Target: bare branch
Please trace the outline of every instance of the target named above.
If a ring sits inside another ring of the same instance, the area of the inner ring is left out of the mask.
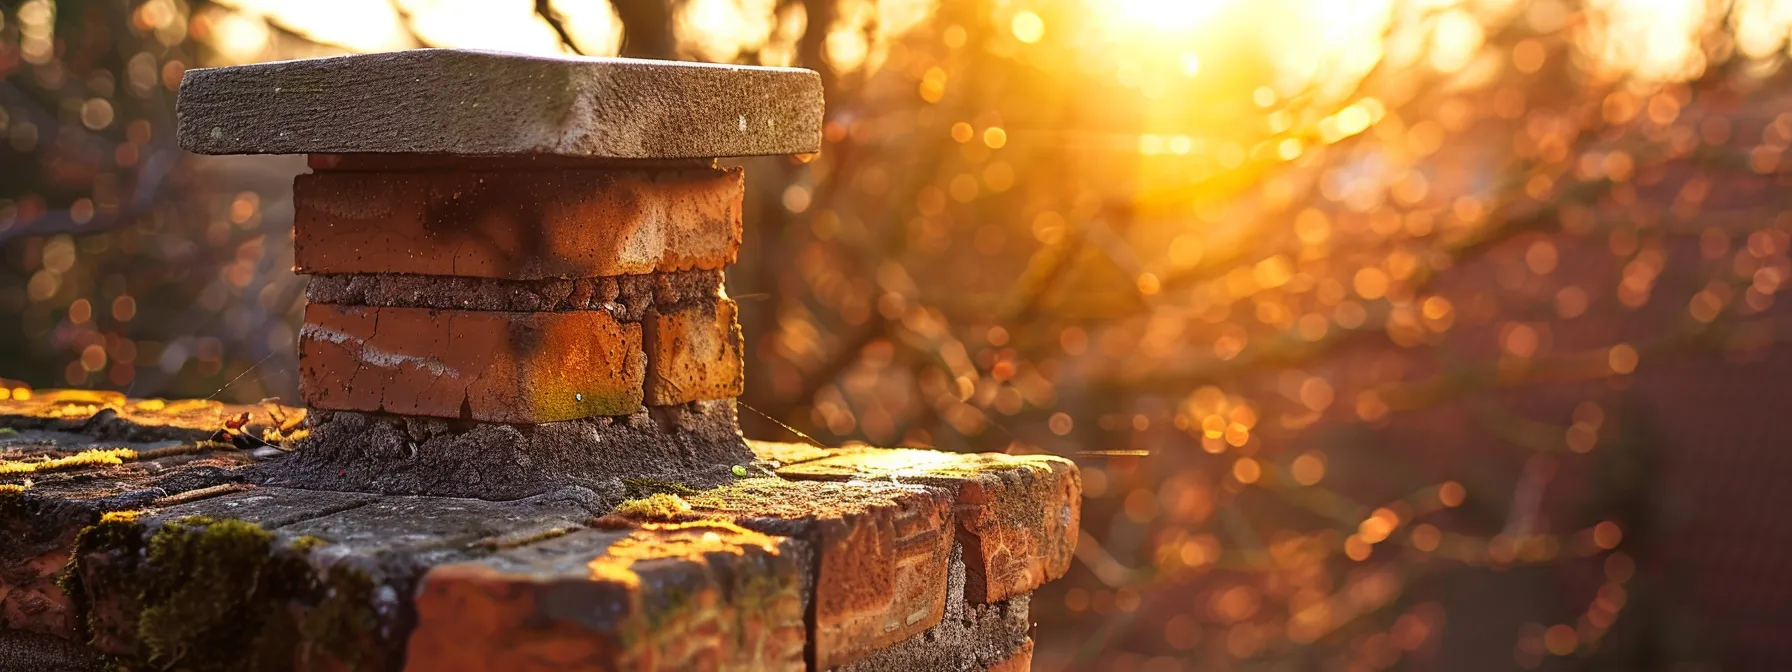
[[[584,51],[578,47],[561,17],[551,6],[551,0],[535,0],[533,13],[547,23],[555,32],[562,45],[571,52],[580,55],[585,55]]]

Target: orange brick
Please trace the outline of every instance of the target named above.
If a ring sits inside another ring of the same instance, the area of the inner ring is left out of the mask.
[[[56,581],[70,559],[78,526],[70,525],[61,530],[28,528],[29,520],[0,520],[13,531],[57,533],[53,540],[18,538],[26,535],[15,535],[12,542],[24,547],[10,552],[35,550],[40,552],[25,558],[9,558],[4,571],[0,571],[0,629],[36,632],[69,639],[77,638],[77,621],[75,605]]]
[[[939,623],[944,615],[952,540],[950,494],[941,488],[893,483],[834,483],[750,477],[722,487],[683,497],[677,507],[621,507],[616,515],[636,520],[681,520],[717,518],[733,521],[750,529],[790,536],[807,541],[819,556],[814,587],[813,669],[832,669],[919,634]]]
[[[645,397],[647,405],[665,406],[700,400],[732,399],[741,395],[744,389],[741,329],[736,320],[737,306],[732,300],[721,298],[713,302],[705,301],[675,307],[666,312],[651,312],[644,321],[644,345],[648,357]]]
[[[921,450],[860,448],[835,450],[831,456],[784,466],[777,471],[787,478],[835,481],[894,479],[946,488],[955,493],[956,522],[967,568],[967,599],[974,603],[996,602],[1027,594],[1047,581],[1062,576],[1069,569],[1080,532],[1081,481],[1075,465],[1062,458],[1035,455],[963,454]]]
[[[808,562],[800,542],[750,531],[721,521],[677,524],[652,524],[627,532],[578,531],[568,536],[505,551],[481,561],[440,566],[426,573],[416,598],[417,626],[408,643],[407,670],[439,672],[572,672],[608,670],[804,670],[805,625],[802,574]]]
[[[739,169],[688,168],[656,170],[528,170],[504,171],[328,172],[297,176],[294,187],[296,268],[301,274],[398,273],[528,280],[642,274],[657,271],[722,268],[735,260],[741,238],[743,174]]]
[[[525,312],[463,311],[391,307],[375,308],[310,304],[300,336],[301,392],[309,405],[320,409],[379,412],[511,423],[538,423],[607,415],[628,415],[640,409],[645,365],[639,325],[618,323],[607,311]]]
[[[1031,665],[1034,649],[1034,641],[1029,638],[1005,658],[986,667],[984,672],[1027,672],[1032,669]]]

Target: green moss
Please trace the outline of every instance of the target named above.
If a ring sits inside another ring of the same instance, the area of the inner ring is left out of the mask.
[[[0,489],[0,520],[6,520],[23,519],[28,512],[24,494],[24,488],[15,489]]]
[[[638,520],[675,520],[691,512],[692,508],[690,504],[676,494],[658,493],[646,497],[624,501],[612,512],[616,515]]]
[[[656,494],[687,495],[697,495],[698,491],[680,483],[645,477],[626,477],[621,479],[625,487],[625,496],[630,499],[642,499]]]
[[[297,665],[335,669],[383,669],[397,665],[390,646],[382,640],[375,605],[378,584],[364,572],[338,565],[320,578],[304,558],[326,540],[302,536],[285,545],[276,544],[275,535],[255,524],[241,520],[188,517],[165,523],[152,535],[130,518],[114,517],[84,529],[77,538],[75,555],[58,582],[75,602],[82,626],[93,640],[130,648],[134,629],[135,653],[119,663],[122,670],[291,670]],[[125,622],[105,625],[112,632],[92,633],[91,626],[106,620]],[[104,618],[96,618],[93,602],[104,599]]]
[[[189,517],[166,523],[148,542],[137,635],[147,663],[160,669],[224,669],[233,658],[240,665],[241,657],[216,655],[228,651],[238,651],[255,638],[269,614],[263,582],[274,540],[273,534],[255,524],[243,521]]]
[[[306,553],[315,548],[327,545],[329,542],[320,538],[308,535],[304,535],[294,539],[289,543],[288,548],[296,552],[302,553]]]
[[[372,651],[377,650],[378,616],[374,610],[377,586],[372,578],[364,572],[338,564],[329,570],[325,597],[298,621],[298,633],[307,646],[306,652],[310,658],[325,657],[335,660],[345,669],[358,669]]]
[[[102,520],[77,532],[69,561],[57,578],[56,584],[70,599],[76,619],[76,628],[82,639],[91,641],[95,635],[91,619],[93,596],[110,593],[131,594],[135,589],[128,565],[135,559],[135,549],[141,546],[143,527],[136,520],[113,517]],[[89,555],[120,553],[119,562],[88,562]]]

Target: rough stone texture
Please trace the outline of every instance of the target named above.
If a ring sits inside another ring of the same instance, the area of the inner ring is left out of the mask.
[[[519,426],[328,411],[313,412],[304,426],[279,429],[280,406],[244,407],[282,441],[249,443],[230,414],[64,391],[39,391],[30,399],[0,405],[0,604],[0,669],[89,670],[102,653],[127,669],[400,669],[408,658],[412,669],[678,669],[1025,670],[1030,659],[1025,594],[979,605],[970,543],[1008,532],[972,534],[959,517],[976,514],[965,495],[973,482],[990,494],[989,511],[1005,510],[1071,475],[1050,459],[803,446],[741,440],[726,400],[645,410],[633,416]],[[32,472],[14,471],[112,447],[131,447],[115,461],[82,458]],[[187,437],[137,444],[96,438],[99,434],[138,437],[179,430]],[[453,491],[511,502],[379,493]],[[62,583],[48,578],[61,557],[73,568]],[[805,474],[787,478],[760,476],[772,465]]]
[[[951,558],[951,568],[947,583],[948,598],[944,616],[938,624],[901,642],[840,668],[840,672],[894,672],[910,670],[926,670],[940,672],[970,672],[980,670],[1003,670],[1021,672],[1029,669],[1032,644],[1028,637],[1030,596],[1023,595],[1007,601],[991,604],[969,604],[965,599],[966,567],[962,560],[960,547],[954,546]]]
[[[775,467],[829,457],[834,452],[829,449],[806,443],[780,442],[748,439],[748,445],[757,459]]]
[[[970,572],[967,582],[968,598],[974,603],[996,602],[1027,594],[1047,581],[1061,576],[1069,569],[1079,535],[1081,496],[1080,474],[1074,464],[1062,458],[1035,455],[961,454],[909,449],[850,448],[831,451],[827,457],[798,462],[777,469],[786,478],[840,481],[859,480],[892,480],[947,488],[955,494],[957,534],[963,545]]]
[[[275,399],[252,405],[227,404],[211,400],[128,399],[118,392],[94,390],[38,390],[18,397],[10,393],[0,401],[0,425],[16,431],[36,430],[79,433],[96,441],[136,443],[150,443],[170,441],[229,440],[238,434],[275,441],[281,432],[290,431],[305,419],[306,409],[279,405]]]
[[[606,58],[543,57],[467,50],[426,49],[412,51],[190,70],[183,77],[177,107],[180,147],[202,154],[371,153],[437,153],[461,155],[540,154],[631,159],[690,158],[819,152],[823,104],[819,75],[807,70]]]
[[[607,311],[510,312],[348,307],[308,304],[299,344],[302,395],[313,408],[334,410],[371,411],[508,423],[535,423],[630,414],[640,409],[645,365],[639,325],[618,323]]]
[[[989,665],[985,668],[985,672],[1027,672],[1031,670],[1034,647],[1034,641],[1028,638],[1005,658]]]
[[[743,341],[741,329],[736,320],[737,306],[732,300],[722,298],[711,301],[693,302],[654,310],[643,323],[644,346],[648,359],[644,390],[645,403],[652,405],[673,405],[691,401],[736,398],[744,392]]]
[[[343,412],[318,412],[298,450],[286,459],[255,465],[249,477],[260,482],[318,489],[510,499],[533,495],[563,484],[576,484],[619,499],[624,495],[619,478],[648,477],[700,487],[732,479],[731,466],[749,464],[753,459],[738,431],[733,401],[714,401],[644,409],[626,417],[603,417],[529,425],[488,424]]]
[[[735,260],[741,239],[743,172],[739,169],[694,168],[650,170],[557,170],[369,172],[326,172],[298,176],[294,185],[294,243],[296,271],[305,274],[390,273],[531,280],[626,275],[693,269],[718,270]]]
[[[384,497],[262,488],[106,520],[82,535],[69,583],[79,603],[85,605],[92,646],[134,668],[210,670],[241,669],[396,669],[416,615],[409,600],[420,574],[432,565],[475,558],[511,546],[576,530],[600,505],[589,491],[573,488],[522,501],[501,503],[430,497]]]
[[[621,159],[559,156],[546,154],[490,155],[464,155],[425,153],[311,153],[306,155],[307,167],[314,171],[351,172],[383,172],[433,170],[522,170],[607,168],[629,170],[715,168],[718,162],[714,157],[675,159]]]
[[[640,322],[653,306],[716,300],[723,294],[723,272],[699,270],[632,276],[524,281],[477,278],[383,274],[315,275],[308,279],[307,300],[323,304],[521,312],[587,310],[605,310],[624,323]]]
[[[639,506],[622,505],[612,516],[644,522],[721,518],[764,533],[799,538],[811,544],[818,556],[813,605],[812,662],[818,670],[849,663],[933,626],[944,614],[949,555],[952,544],[950,498],[946,491],[928,486],[862,482],[852,484],[796,481],[773,478],[747,478],[733,484]]]
[[[410,641],[406,669],[422,671],[804,670],[806,572],[810,559],[802,542],[753,532],[725,522],[650,524],[624,531],[584,531],[502,552],[475,562],[437,566],[426,575],[417,596],[418,626]]]
[[[103,669],[102,660],[98,653],[67,639],[28,631],[0,629],[0,670],[29,672],[90,672]]]

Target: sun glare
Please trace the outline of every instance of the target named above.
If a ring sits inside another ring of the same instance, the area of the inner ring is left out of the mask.
[[[1165,32],[1185,31],[1196,26],[1230,4],[1233,0],[1092,0],[1092,9],[1098,13],[1108,13],[1114,18],[1126,23],[1142,26]]]

